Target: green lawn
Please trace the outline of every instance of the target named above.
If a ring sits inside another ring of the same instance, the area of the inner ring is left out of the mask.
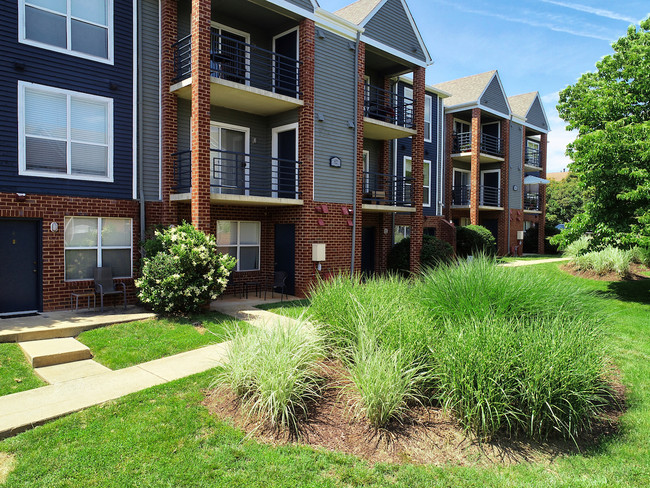
[[[512,268],[515,273],[540,272],[551,274],[559,280],[574,281],[597,293],[596,307],[608,318],[607,335],[613,346],[613,360],[621,371],[628,393],[627,411],[622,418],[620,433],[581,455],[561,457],[550,464],[523,464],[512,466],[456,466],[370,465],[353,457],[294,445],[278,446],[265,445],[246,438],[228,422],[211,417],[201,404],[202,390],[212,382],[214,371],[153,388],[68,416],[1,442],[0,451],[15,456],[16,466],[4,487],[156,487],[160,486],[279,487],[486,487],[650,487],[650,313],[650,280],[621,283],[596,282],[572,277],[558,269],[557,264],[543,264],[529,268]]]
[[[255,307],[272,312],[277,314],[296,319],[300,318],[301,315],[307,311],[310,303],[308,299],[301,300],[297,300],[286,302],[277,302],[266,304],[261,304]]]
[[[29,364],[19,346],[14,343],[0,343],[0,396],[19,392],[43,386],[47,384],[41,380],[34,374],[33,369]]]
[[[511,256],[507,256],[499,258],[499,262],[504,263],[512,262],[517,261],[532,261],[546,259],[555,259],[564,257],[560,254],[553,254],[549,255],[545,255],[523,256],[517,257]]]
[[[229,333],[243,327],[249,327],[246,323],[216,312],[211,312],[187,318],[163,318],[117,324],[84,332],[77,339],[90,348],[95,360],[112,369],[119,369],[227,340]],[[192,324],[201,322],[201,328]]]

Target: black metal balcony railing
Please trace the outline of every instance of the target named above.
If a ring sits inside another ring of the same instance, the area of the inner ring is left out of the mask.
[[[299,189],[299,174],[300,162],[293,160],[229,151],[211,149],[211,171],[210,184],[212,193],[278,198],[298,199],[301,193]],[[188,193],[191,188],[191,151],[183,151],[175,154],[176,159],[174,168],[175,188],[178,193]]]
[[[471,187],[468,185],[455,185],[452,190],[452,205],[459,206],[470,206],[470,193]]]
[[[534,148],[526,147],[525,154],[525,164],[531,166],[541,168],[541,154],[539,148]]]
[[[299,86],[301,61],[244,42],[212,29],[211,34],[210,67],[212,77],[222,79],[299,99],[300,93]],[[173,44],[175,77],[173,81],[178,82],[191,76],[191,36],[187,36]]]
[[[395,206],[412,206],[411,186],[413,181],[412,177],[404,177],[374,172],[363,172],[363,202],[369,204]]]
[[[407,128],[413,128],[414,123],[413,110],[413,101],[412,99],[370,84],[365,84],[364,101],[364,116],[370,118]]]
[[[539,193],[524,193],[524,209],[527,210],[539,211],[541,208],[540,201],[540,197]]]
[[[501,188],[499,187],[488,186],[482,185],[480,188],[480,197],[479,204],[482,206],[501,207]]]
[[[481,133],[481,153],[488,154],[499,157],[503,157],[504,153],[503,148],[504,146],[503,139],[489,134]],[[453,153],[456,154],[468,152],[472,152],[471,132],[453,133]]]

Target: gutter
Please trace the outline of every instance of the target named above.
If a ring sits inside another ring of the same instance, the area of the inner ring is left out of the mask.
[[[355,81],[354,87],[354,92],[355,108],[354,112],[355,120],[354,145],[354,159],[355,163],[354,180],[353,216],[352,235],[351,261],[350,272],[352,278],[355,272],[356,237],[357,227],[357,215],[358,211],[357,198],[358,172],[358,146],[359,140],[358,136],[359,110],[359,81],[358,77],[359,69],[359,50],[361,34],[359,30],[356,37],[355,50],[354,77]]]

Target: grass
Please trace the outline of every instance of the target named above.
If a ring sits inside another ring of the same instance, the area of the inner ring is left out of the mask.
[[[210,385],[215,372],[208,372],[137,393],[112,402],[76,413],[0,442],[0,451],[16,455],[16,466],[3,488],[36,487],[100,487],[181,486],[204,487],[357,487],[495,487],[504,488],[537,487],[605,488],[650,486],[650,390],[648,383],[650,372],[650,280],[623,282],[594,281],[572,276],[558,269],[557,262],[528,268],[511,268],[509,272],[534,273],[596,294],[593,304],[594,312],[606,315],[605,339],[628,391],[627,410],[621,419],[620,432],[581,454],[560,456],[551,463],[524,463],[516,465],[484,464],[429,466],[369,464],[353,457],[291,444],[278,446],[256,443],[225,421],[212,417],[202,405],[202,389]]]
[[[37,377],[34,373],[33,369],[27,361],[19,346],[14,343],[0,343],[0,396],[16,393],[44,386],[47,384]]]
[[[185,318],[161,318],[117,324],[84,332],[77,339],[90,348],[95,360],[112,369],[119,369],[194,349],[226,340],[229,334],[236,330],[249,330],[247,324],[217,312],[211,312]],[[193,326],[199,322],[201,327]]]
[[[529,256],[531,255],[523,256],[506,256],[498,258],[498,262],[503,263],[507,263],[519,261],[534,261],[546,259],[554,259],[562,257],[560,254],[548,254],[544,255],[539,255]]]
[[[308,314],[308,308],[311,302],[307,299],[300,300],[287,301],[279,302],[275,302],[267,304],[262,304],[256,305],[257,308],[291,318],[298,319],[302,317],[306,314]]]

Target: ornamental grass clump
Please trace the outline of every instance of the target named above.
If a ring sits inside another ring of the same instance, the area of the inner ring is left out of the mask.
[[[143,260],[141,276],[135,283],[139,290],[139,297],[142,302],[150,306],[156,313],[171,314],[189,314],[198,312],[205,303],[215,299],[225,289],[229,275],[236,263],[236,259],[218,252],[214,236],[205,234],[197,230],[190,224],[186,224],[156,232],[153,239],[146,242],[144,246],[149,253]]]
[[[563,252],[563,256],[569,258],[574,258],[587,253],[590,245],[591,237],[585,235],[572,242],[566,246]]]
[[[573,258],[570,263],[576,270],[583,271],[592,271],[599,275],[604,275],[612,272],[617,274],[621,277],[625,277],[629,274],[634,255],[633,251],[628,251],[615,248],[611,245],[601,250],[579,255]]]
[[[265,329],[256,329],[248,333],[239,333],[233,337],[227,356],[227,361],[217,378],[217,382],[229,386],[237,395],[252,415],[263,421],[269,421],[280,429],[288,429],[295,433],[299,432],[299,418],[307,413],[308,404],[320,397],[320,386],[319,363],[324,356],[323,339],[319,329],[304,321],[300,321],[291,325],[275,324]]]

